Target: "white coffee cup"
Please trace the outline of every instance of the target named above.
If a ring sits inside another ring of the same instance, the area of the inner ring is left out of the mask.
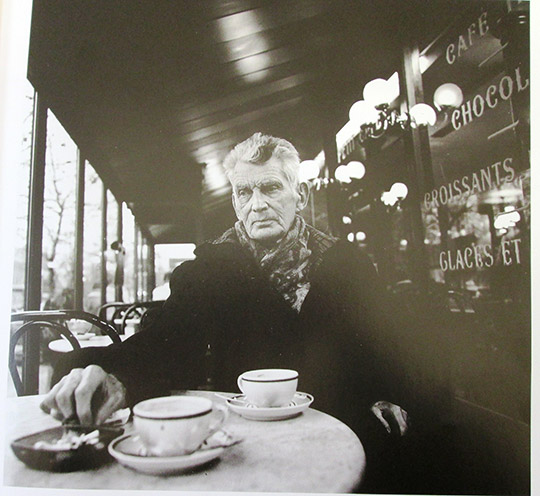
[[[248,403],[257,407],[281,407],[289,405],[296,391],[298,383],[298,371],[287,369],[259,369],[245,372],[239,376],[237,381],[239,389],[243,392]]]
[[[203,443],[207,439],[221,427],[227,418],[227,408],[221,405],[215,405],[211,400],[200,397],[184,395],[154,398],[137,403],[133,409],[135,429],[149,453],[156,456],[166,456],[185,455],[195,452]]]

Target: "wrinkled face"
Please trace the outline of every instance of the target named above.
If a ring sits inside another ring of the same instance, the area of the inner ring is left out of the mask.
[[[292,186],[283,171],[279,160],[273,157],[263,165],[256,165],[245,162],[238,163],[231,177],[231,182],[233,189],[233,205],[238,219],[242,221],[250,238],[267,245],[275,243],[285,235],[293,223],[296,213],[304,207],[307,201],[307,188],[304,183],[296,191]]]

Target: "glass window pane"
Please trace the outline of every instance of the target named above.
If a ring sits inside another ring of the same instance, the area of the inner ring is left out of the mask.
[[[153,292],[151,300],[163,300],[167,299],[170,293],[169,283],[169,279],[172,272],[177,266],[188,260],[192,260],[194,257],[195,244],[189,243],[181,243],[177,244],[159,244],[155,245],[155,259],[156,287]]]
[[[83,281],[84,293],[83,304],[85,311],[96,314],[101,304],[101,241],[102,193],[103,183],[92,166],[87,161],[85,171],[84,240],[83,271]]]
[[[28,204],[32,136],[33,116],[34,90],[30,83],[25,78],[24,83],[24,98],[21,102],[21,106],[24,106],[23,116],[24,119],[20,158],[17,167],[17,202],[15,206],[16,212],[15,232],[14,237],[14,256],[13,279],[12,306],[12,311],[20,311],[24,309],[24,293],[25,275],[26,271],[25,264],[27,241]]]
[[[42,271],[42,305],[44,309],[73,308],[74,244],[76,173],[77,147],[51,111],[48,111],[48,120],[44,202],[43,248]]]
[[[456,360],[453,369],[453,385],[456,396],[528,423],[530,376],[530,172],[528,141],[528,96],[530,81],[527,66],[528,48],[512,35],[504,43],[494,21],[511,5],[494,1],[473,9],[423,55],[431,64],[422,76],[426,101],[431,101],[446,88],[459,97],[453,105],[441,106],[437,123],[430,130],[430,143],[434,182],[432,189],[423,192],[422,206],[425,231],[425,243],[432,279],[452,292],[450,309],[463,324],[455,326],[453,338]],[[459,37],[474,22],[481,23],[482,29],[471,35],[467,50],[460,49]]]
[[[136,301],[135,288],[135,275],[134,265],[136,257],[135,258],[134,229],[134,218],[132,213],[125,203],[123,203],[123,244],[125,252],[124,259],[124,283],[123,287],[124,301],[128,302],[132,302]]]
[[[107,298],[107,302],[112,302],[116,301],[115,288],[115,283],[117,260],[116,251],[111,248],[111,245],[118,239],[117,232],[118,204],[113,194],[109,190],[107,193],[107,249],[106,253],[107,269],[107,288],[106,292]]]

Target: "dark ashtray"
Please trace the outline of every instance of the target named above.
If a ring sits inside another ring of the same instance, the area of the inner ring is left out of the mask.
[[[98,467],[111,459],[107,449],[109,443],[117,437],[123,434],[124,429],[119,427],[67,425],[45,430],[17,439],[10,444],[17,458],[31,468],[48,471],[61,472],[68,472]]]

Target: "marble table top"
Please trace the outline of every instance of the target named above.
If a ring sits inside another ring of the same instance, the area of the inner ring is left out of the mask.
[[[175,490],[196,491],[301,492],[343,493],[353,491],[360,483],[365,467],[365,454],[361,443],[352,430],[335,418],[311,408],[296,417],[285,420],[265,422],[244,419],[231,411],[225,427],[228,432],[243,439],[241,443],[227,448],[217,461],[197,471],[167,476],[146,475],[125,467],[114,461],[96,469],[67,473],[52,473],[30,469],[17,459],[10,448],[10,442],[19,437],[58,425],[60,423],[39,410],[40,396],[27,396],[6,400],[5,438],[4,485],[49,488]],[[211,392],[192,391],[186,393],[207,396],[217,403],[225,401]],[[130,423],[126,425],[126,432],[133,428]]]

